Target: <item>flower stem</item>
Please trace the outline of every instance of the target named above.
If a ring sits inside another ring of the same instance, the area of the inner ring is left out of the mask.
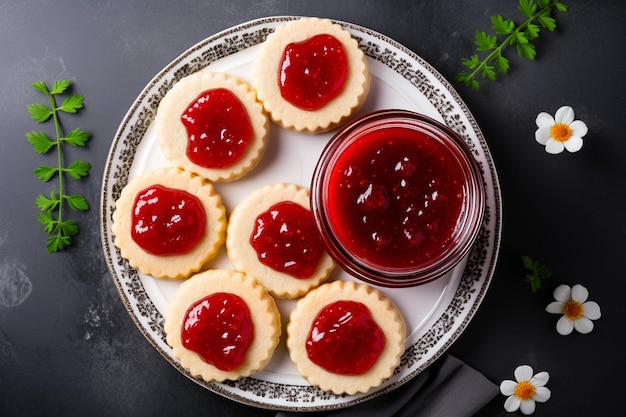
[[[63,203],[64,189],[63,166],[63,159],[61,143],[61,127],[54,94],[50,93],[49,96],[52,114],[55,126],[57,156],[59,184],[59,200],[57,216],[57,235],[62,233],[60,225],[62,224],[63,218]]]

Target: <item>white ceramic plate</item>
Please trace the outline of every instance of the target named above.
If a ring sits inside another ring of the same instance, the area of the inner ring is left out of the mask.
[[[148,170],[169,164],[160,153],[153,130],[152,123],[160,100],[178,79],[204,68],[235,74],[249,82],[252,65],[260,44],[275,27],[295,17],[272,17],[248,22],[214,35],[190,48],[154,77],[137,98],[123,120],[113,141],[104,173],[101,204],[102,238],[105,257],[123,303],[141,332],[174,367],[197,383],[228,398],[254,406],[279,410],[317,411],[346,407],[372,398],[400,386],[420,373],[447,350],[467,326],[485,295],[494,270],[500,241],[501,213],[500,194],[496,171],[484,138],[473,117],[456,92],[438,72],[417,55],[385,36],[354,24],[338,22],[353,34],[366,54],[372,76],[371,91],[360,114],[383,108],[402,108],[421,112],[445,123],[459,133],[469,145],[481,168],[487,192],[485,221],[480,235],[467,259],[442,279],[418,287],[406,289],[382,289],[401,309],[408,325],[407,348],[397,372],[378,388],[366,394],[339,397],[310,386],[298,375],[289,359],[283,337],[272,360],[264,370],[250,377],[226,383],[208,383],[192,376],[180,366],[165,341],[162,319],[170,298],[180,282],[155,279],[133,270],[112,243],[111,223],[116,201],[122,189],[131,178]],[[312,172],[321,151],[333,132],[313,136],[291,132],[272,124],[269,146],[261,162],[253,171],[237,181],[216,185],[229,212],[243,196],[256,188],[272,182],[291,182],[310,187]],[[278,300],[284,325],[295,302]],[[210,267],[232,267],[222,252]],[[339,269],[332,279],[354,279]]]

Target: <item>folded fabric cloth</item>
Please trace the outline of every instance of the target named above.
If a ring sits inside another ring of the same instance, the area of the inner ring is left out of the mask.
[[[366,415],[381,417],[467,417],[472,416],[493,399],[499,392],[498,386],[489,380],[478,371],[453,356],[445,354],[423,372],[405,384],[391,392],[379,396],[371,400],[341,410],[303,413],[281,412],[277,413],[276,417],[320,417],[324,416],[335,417],[359,417]]]

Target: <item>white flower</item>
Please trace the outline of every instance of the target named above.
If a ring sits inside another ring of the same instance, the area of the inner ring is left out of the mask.
[[[503,406],[507,412],[514,412],[520,409],[523,414],[528,415],[532,414],[535,410],[536,402],[542,403],[548,401],[551,396],[551,391],[545,386],[550,378],[548,372],[542,371],[533,376],[533,369],[528,365],[521,365],[516,368],[514,373],[515,377],[515,381],[509,380],[504,380],[500,385],[500,390],[503,395],[508,396]]]
[[[557,154],[563,152],[564,148],[571,152],[575,152],[581,149],[583,145],[582,137],[586,135],[588,131],[586,124],[579,120],[574,120],[575,116],[573,108],[569,106],[562,106],[556,112],[555,117],[545,112],[539,113],[536,119],[536,124],[538,128],[535,133],[535,137],[537,142],[545,146],[546,153]]]
[[[588,290],[579,283],[570,288],[568,285],[560,285],[554,290],[553,295],[556,301],[552,302],[546,307],[546,311],[550,313],[563,315],[558,321],[556,326],[559,334],[564,335],[568,335],[575,329],[581,333],[586,334],[592,331],[594,327],[592,320],[598,320],[601,316],[600,306],[595,302],[591,301],[587,301],[589,294]]]

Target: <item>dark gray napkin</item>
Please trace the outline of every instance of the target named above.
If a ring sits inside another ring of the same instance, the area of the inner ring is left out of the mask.
[[[324,416],[335,417],[356,417],[366,415],[381,417],[457,417],[472,416],[493,399],[499,391],[497,386],[480,373],[457,358],[447,354],[440,358],[423,372],[405,384],[393,391],[352,407],[334,411],[327,411],[308,413],[279,412],[275,417],[320,417]]]

